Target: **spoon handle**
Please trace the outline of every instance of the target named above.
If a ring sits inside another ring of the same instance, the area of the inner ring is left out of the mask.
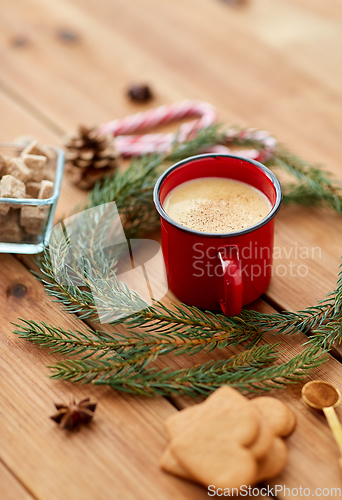
[[[342,428],[341,424],[333,407],[327,407],[322,409],[325,415],[336,442],[339,448],[339,449],[341,456],[339,463],[342,469]]]

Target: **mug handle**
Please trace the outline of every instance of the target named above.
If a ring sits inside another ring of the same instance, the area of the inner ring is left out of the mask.
[[[225,245],[218,250],[218,254],[223,270],[223,299],[219,300],[220,305],[223,312],[226,316],[234,316],[239,314],[242,308],[243,294],[243,286],[241,272],[241,262],[239,258],[239,248],[235,245]]]

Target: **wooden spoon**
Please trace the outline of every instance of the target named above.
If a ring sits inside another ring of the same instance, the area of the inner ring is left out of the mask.
[[[309,382],[302,387],[302,395],[306,404],[315,409],[323,411],[327,420],[336,442],[339,448],[341,456],[339,460],[340,467],[342,468],[342,427],[340,422],[334,409],[341,403],[341,394],[339,390],[331,384],[327,382],[319,380],[315,380]]]

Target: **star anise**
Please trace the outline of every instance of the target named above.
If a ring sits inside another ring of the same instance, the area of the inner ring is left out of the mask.
[[[89,397],[84,399],[77,403],[74,398],[70,399],[69,405],[55,403],[55,407],[59,411],[51,417],[54,421],[58,423],[63,429],[73,430],[83,424],[87,424],[92,418],[94,414],[96,407],[96,403],[91,403]]]

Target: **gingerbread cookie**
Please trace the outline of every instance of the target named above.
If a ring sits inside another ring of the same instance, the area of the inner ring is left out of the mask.
[[[285,437],[292,433],[296,425],[296,417],[293,411],[285,404],[276,398],[270,397],[257,397],[249,402],[256,407],[260,411],[263,416],[263,418],[267,420],[272,428],[275,435],[281,437]]]
[[[260,427],[258,413],[241,394],[228,387],[222,387],[213,394],[202,404],[183,411],[182,418],[171,417],[168,422],[168,429],[172,437],[170,445],[171,452],[182,467],[189,472],[190,476],[206,486],[213,483],[218,487],[228,487],[232,488],[251,483],[256,475],[257,471],[257,461],[248,447],[255,441]]]
[[[169,436],[171,438],[182,433],[187,433],[189,429],[194,423],[198,423],[198,420],[202,421],[207,415],[215,421],[215,411],[222,413],[229,412],[230,414],[237,413],[240,407],[244,407],[249,408],[249,400],[235,390],[227,386],[222,386],[212,394],[202,403],[185,409],[178,413],[176,413],[167,419],[165,426]],[[246,434],[244,430],[241,430],[245,440],[245,446],[249,446],[257,437],[259,429],[259,423],[255,409],[251,409],[255,422]]]
[[[280,473],[287,461],[287,448],[280,436],[287,436],[292,432],[296,424],[295,415],[287,405],[272,397],[259,397],[250,401],[232,388],[222,387],[209,397],[205,402],[175,414],[167,420],[166,426],[171,442],[161,458],[161,468],[178,476],[199,482],[205,485],[214,484],[232,488],[244,484],[255,484],[267,478],[273,477]],[[247,424],[247,420],[258,421],[259,432],[254,433],[253,440],[251,429]]]
[[[256,476],[254,480],[254,484],[258,483],[266,479],[272,478],[278,475],[282,471],[286,464],[288,459],[288,454],[287,447],[282,438],[276,437],[273,442],[273,445],[270,451],[265,457],[258,461],[258,471]]]
[[[161,458],[160,463],[160,467],[164,470],[168,472],[183,478],[186,479],[193,479],[188,471],[183,467],[179,463],[173,454],[169,445],[164,452]]]
[[[274,434],[273,430],[269,424],[268,420],[265,420],[264,415],[255,405],[254,407],[257,411],[257,413],[260,425],[260,430],[258,435],[256,439],[249,448],[251,452],[256,459],[259,459],[265,456],[271,449],[273,445],[274,438]]]

